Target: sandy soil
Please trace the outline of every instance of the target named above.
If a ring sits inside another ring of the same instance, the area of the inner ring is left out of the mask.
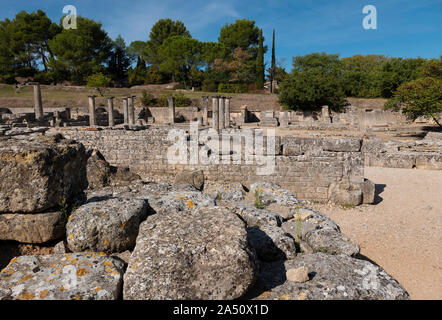
[[[378,194],[376,198],[377,205],[365,205],[354,208],[346,209],[330,205],[311,205],[315,208],[329,215],[341,227],[341,231],[359,243],[361,247],[361,254],[381,266],[401,283],[410,294],[412,299],[442,299],[442,171],[407,169],[377,168],[365,168],[365,176],[376,184]]]

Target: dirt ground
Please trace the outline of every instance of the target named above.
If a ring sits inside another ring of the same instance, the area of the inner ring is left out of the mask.
[[[327,214],[341,227],[341,231],[359,243],[361,247],[361,254],[365,256],[382,267],[402,284],[409,293],[412,299],[442,299],[442,171],[381,168],[370,167],[365,169],[365,177],[374,182],[377,190],[376,205],[366,205],[347,209],[330,205],[324,205],[314,204],[313,207]]]

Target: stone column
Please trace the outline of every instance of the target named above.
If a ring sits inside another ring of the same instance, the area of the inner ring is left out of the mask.
[[[96,126],[96,122],[95,107],[95,96],[89,96],[89,122],[90,126]]]
[[[330,123],[331,121],[329,106],[325,105],[326,106],[322,106],[322,119],[325,123],[326,122]]]
[[[203,101],[202,105],[202,109],[203,115],[202,113],[203,119],[203,125],[206,126],[208,125],[208,110],[209,98],[207,96],[203,96],[205,97],[202,97],[202,101]]]
[[[129,124],[129,117],[128,102],[128,98],[123,98],[123,108],[124,120],[124,124]]]
[[[225,110],[225,97],[219,97],[219,129],[224,129],[225,127],[225,114],[224,116]]]
[[[129,125],[134,125],[135,123],[134,111],[133,98],[134,97],[130,96],[128,98],[128,113]]]
[[[42,120],[44,115],[43,110],[41,92],[40,86],[41,85],[38,84],[34,85],[34,109],[36,120]]]
[[[213,97],[212,100],[212,127],[215,131],[219,131],[219,97]]]
[[[286,128],[288,127],[289,120],[288,119],[288,115],[287,111],[280,111],[280,120],[279,118],[280,125],[281,127]]]
[[[224,119],[224,123],[226,128],[230,128],[231,124],[230,119],[230,97],[226,97],[225,100],[225,111],[224,115],[225,115]]]
[[[168,103],[169,113],[169,123],[171,123],[171,124],[175,123],[175,110],[174,101],[174,97],[168,97],[167,99]]]
[[[114,126],[114,113],[113,115],[114,108],[113,101],[114,97],[110,97],[106,100],[108,100],[108,124],[110,127]]]
[[[242,106],[241,109],[241,122],[242,124],[247,123],[248,123],[248,113],[247,106]]]

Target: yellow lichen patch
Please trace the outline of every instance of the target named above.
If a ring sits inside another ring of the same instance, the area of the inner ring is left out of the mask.
[[[115,270],[110,274],[115,275],[119,274],[118,273],[118,272],[119,271]]]
[[[112,268],[109,267],[104,270],[108,273],[110,273],[114,271],[113,268]]]
[[[105,216],[107,214],[104,212],[100,212],[101,217],[102,216]]]
[[[104,252],[100,252],[99,255],[102,256],[106,256],[108,255]],[[95,258],[95,253],[94,256]]]
[[[93,208],[93,210],[95,210],[96,211],[100,209],[96,208]]]
[[[81,268],[77,270],[76,275],[78,276],[82,276],[91,272],[89,271],[84,268]]]
[[[112,262],[108,261],[104,261],[104,265],[107,266],[112,266],[113,265]]]
[[[122,223],[120,227],[123,229],[125,228],[126,224],[127,223]]]
[[[304,293],[300,293],[302,294],[299,294],[298,299],[299,300],[306,300],[306,297]]]
[[[190,200],[188,200],[187,203],[187,205],[190,209],[194,207],[194,202]]]
[[[65,288],[63,286],[59,288],[61,291],[65,291]]]
[[[227,191],[230,191],[230,188],[229,187],[225,187],[226,192]]]
[[[98,287],[94,289],[91,291],[94,293],[96,293],[102,290],[102,288]]]
[[[163,241],[167,241],[167,238],[162,238],[159,240]]]
[[[31,294],[26,291],[25,291],[16,298],[19,300],[31,300],[35,298],[35,296]]]
[[[108,245],[110,243],[106,240],[104,240],[103,244],[106,245]]]
[[[38,155],[37,153],[32,153],[23,155],[19,154],[2,154],[0,157],[0,161],[11,161],[21,163],[29,163],[33,161]]]
[[[69,221],[72,219],[72,215],[71,214],[68,218],[68,222]]]
[[[137,265],[133,265],[132,268],[134,270],[138,269],[137,268]]]
[[[291,297],[290,294],[285,294],[280,296],[280,300],[290,300]]]
[[[240,211],[239,210],[238,215],[242,216],[242,212]]]
[[[73,233],[72,235],[71,233],[69,236],[69,239],[73,239],[74,237]]]
[[[119,207],[117,206],[112,207],[115,209],[119,209]]]
[[[5,273],[6,273],[10,275],[14,273],[15,273],[15,271],[11,269],[5,269],[0,272]]]
[[[17,282],[21,283],[24,282],[32,278],[32,276],[30,275],[26,275],[26,276],[22,278],[22,279]]]
[[[18,257],[16,257],[10,260],[12,261],[9,262],[9,266],[10,265],[14,263],[18,260]]]
[[[268,291],[266,291],[262,293],[258,298],[264,298],[268,297],[271,293]]]
[[[186,199],[186,197],[182,196],[178,196],[177,199],[182,200]]]
[[[44,299],[44,298],[48,297],[49,293],[49,292],[48,290],[44,290],[42,291],[41,291],[39,295],[40,297],[40,298]]]
[[[74,300],[78,300],[76,301],[81,300],[81,297],[77,295],[77,296],[74,297]]]

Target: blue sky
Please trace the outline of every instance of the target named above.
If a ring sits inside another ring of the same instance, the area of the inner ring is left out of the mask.
[[[113,39],[120,33],[128,44],[135,40],[147,40],[150,29],[157,20],[163,18],[179,19],[184,22],[193,37],[203,41],[217,41],[220,28],[226,23],[231,23],[241,18],[253,19],[263,31],[266,43],[270,48],[273,27],[276,31],[276,50],[277,60],[285,58],[285,66],[290,69],[293,56],[316,52],[338,53],[343,57],[355,54],[382,54],[398,57],[438,57],[442,52],[442,0],[265,0],[224,0],[220,1],[204,0],[85,0],[68,0],[64,1],[48,0],[1,0],[0,19],[11,18],[20,10],[32,11],[43,9],[51,19],[58,22],[63,15],[62,10],[65,5],[74,5],[77,9],[77,14],[102,22],[104,28]],[[377,10],[377,30],[365,30],[362,26],[364,15],[361,9],[366,5],[374,5]],[[270,49],[266,56],[266,63],[270,60]]]

